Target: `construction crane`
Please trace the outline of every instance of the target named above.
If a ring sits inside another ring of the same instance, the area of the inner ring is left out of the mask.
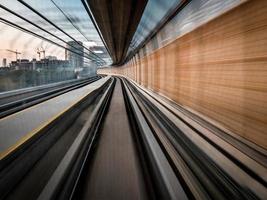
[[[45,50],[42,46],[40,52],[41,53],[43,53],[43,57],[45,60]]]
[[[41,53],[41,52],[39,48],[37,48],[37,53],[40,61]]]
[[[8,51],[16,54],[16,62],[18,59],[18,55],[22,53],[17,51],[18,50],[14,51],[9,49],[5,49]]]
[[[42,39],[42,41],[40,46],[42,47],[38,48],[38,53],[39,51],[38,55],[39,53],[39,59],[40,59],[42,52],[43,54],[43,59],[45,59],[45,55],[47,44],[45,48],[43,46],[44,41]]]

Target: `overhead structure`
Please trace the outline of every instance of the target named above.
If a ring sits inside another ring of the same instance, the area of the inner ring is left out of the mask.
[[[112,59],[114,64],[118,65],[122,63],[127,51],[133,36],[136,30],[142,16],[144,10],[148,0],[123,0],[125,1],[117,0],[110,1],[108,0],[86,0],[85,5],[87,5],[87,9],[90,8],[91,16],[95,22],[104,41]]]

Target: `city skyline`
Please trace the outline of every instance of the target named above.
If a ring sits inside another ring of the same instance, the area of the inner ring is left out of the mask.
[[[34,59],[34,58],[38,60],[38,48],[45,48],[46,54],[47,55],[55,56],[59,59],[65,59],[65,49],[46,41],[31,35],[27,33],[25,33],[12,27],[2,23],[0,23],[0,39],[1,43],[0,54],[0,60],[1,62],[3,58],[7,58],[7,63],[9,63],[16,60],[16,55],[8,50],[17,51],[21,53],[18,57],[20,59],[30,59],[28,60]],[[94,42],[90,42],[86,41],[88,42],[83,42],[83,45],[88,48],[95,46],[100,46]]]

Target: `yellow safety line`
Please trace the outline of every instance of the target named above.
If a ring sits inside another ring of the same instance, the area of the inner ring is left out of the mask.
[[[76,101],[68,107],[56,115],[51,118],[47,121],[45,122],[35,129],[31,131],[25,135],[18,141],[13,145],[8,148],[2,152],[0,154],[0,161],[16,149],[32,137],[36,134],[42,129],[44,128],[49,124],[60,116],[62,115],[72,107],[78,103],[92,92],[94,91],[94,87],[93,89],[92,87],[93,90],[92,90],[88,93],[84,95],[77,101]],[[37,105],[39,105],[41,104],[43,103],[41,103]],[[38,106],[36,105],[32,107]],[[46,102],[42,102],[44,103]],[[22,112],[21,110],[20,112]],[[5,119],[4,117],[3,119]]]
[[[75,102],[65,109],[45,122],[35,129],[31,131],[21,138],[21,139],[4,151],[0,153],[0,160],[1,160],[16,149],[17,148],[24,143],[33,136],[37,133],[42,129],[44,128],[53,121],[57,118],[62,115],[68,110],[76,104],[80,102],[83,98],[91,93],[91,92],[83,96],[77,101]]]

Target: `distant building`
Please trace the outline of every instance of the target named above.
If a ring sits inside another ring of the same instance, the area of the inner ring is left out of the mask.
[[[55,56],[46,56],[46,59],[51,60],[49,61],[56,60],[57,60],[57,57]]]
[[[2,65],[2,67],[7,67],[7,59],[5,58],[3,58]]]
[[[68,41],[66,48],[67,48],[65,53],[66,57],[66,60],[68,60],[70,64],[71,67],[76,68],[82,68],[84,64],[84,59],[83,54],[84,56],[84,50],[83,43],[79,41],[78,43],[74,41],[70,41],[69,43]],[[67,50],[68,49],[70,50]],[[78,55],[79,54],[81,55]]]
[[[33,70],[33,63],[31,62],[27,59],[21,59],[17,64],[18,68],[17,66],[17,69],[24,70]]]
[[[36,63],[37,61],[34,57],[32,60],[32,69],[35,70],[36,70]]]
[[[38,70],[36,71],[45,70],[60,70],[64,69],[69,70],[73,70],[70,66],[69,61],[63,60],[58,60],[54,58],[57,58],[52,56],[44,59],[38,60],[35,59],[35,58],[30,61],[31,60],[26,59],[22,59],[15,61],[11,61],[10,66],[10,70]]]

